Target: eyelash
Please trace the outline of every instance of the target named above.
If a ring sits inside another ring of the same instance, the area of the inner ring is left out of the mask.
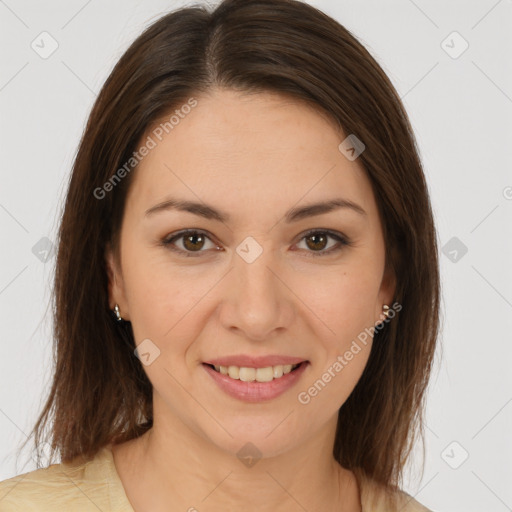
[[[352,245],[351,241],[346,237],[340,234],[327,229],[312,229],[303,234],[299,241],[299,242],[313,234],[323,234],[338,241],[338,245],[327,250],[317,251],[305,251],[309,252],[311,257],[320,257],[329,255],[339,251],[345,247]],[[208,239],[213,242],[207,232],[199,229],[189,229],[178,232],[170,237],[165,238],[160,242],[163,246],[186,257],[199,257],[205,250],[196,251],[195,253],[191,251],[185,251],[174,246],[173,243],[187,235],[194,234],[204,235]]]

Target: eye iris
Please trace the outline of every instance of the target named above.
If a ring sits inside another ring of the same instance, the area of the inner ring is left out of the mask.
[[[309,248],[316,249],[321,249],[325,248],[326,244],[327,238],[324,234],[312,234],[306,237],[306,242]],[[310,245],[308,241],[312,239],[317,241],[313,242],[313,246]],[[321,247],[316,246],[319,243],[320,243]],[[319,241],[317,240],[321,240],[321,242],[317,242]]]
[[[194,251],[194,250],[203,248],[204,242],[204,236],[201,234],[196,233],[188,235],[187,235],[183,237],[184,242],[183,242],[186,249]],[[195,240],[196,242],[199,240],[201,244],[199,247],[196,245],[189,245],[190,240]]]

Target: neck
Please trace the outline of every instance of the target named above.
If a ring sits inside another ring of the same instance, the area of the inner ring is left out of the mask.
[[[116,460],[124,471],[118,470],[127,495],[136,512],[151,510],[155,512],[174,510],[194,512],[205,510],[213,511],[242,510],[249,512],[268,510],[279,512],[294,510],[315,510],[353,512],[361,510],[359,490],[353,473],[341,467],[332,455],[332,449],[337,418],[333,418],[321,432],[309,439],[301,442],[293,449],[268,457],[260,453],[254,445],[247,444],[244,451],[222,449],[210,440],[193,431],[174,417],[166,417],[164,422],[155,421],[152,429],[142,436],[123,445],[117,451]]]

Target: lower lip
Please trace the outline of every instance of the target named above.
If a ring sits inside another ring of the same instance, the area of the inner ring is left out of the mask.
[[[308,365],[308,362],[303,362],[293,371],[269,382],[247,382],[231,378],[228,376],[220,373],[204,363],[202,365],[209,374],[223,391],[234,398],[248,402],[257,402],[269,400],[277,397],[292,387],[298,381]]]

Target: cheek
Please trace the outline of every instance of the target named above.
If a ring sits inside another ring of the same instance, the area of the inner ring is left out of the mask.
[[[172,360],[173,356],[178,357],[184,353],[191,341],[199,336],[202,326],[201,318],[205,315],[208,302],[208,293],[220,278],[212,272],[199,273],[197,268],[173,265],[163,250],[154,249],[138,256],[135,250],[123,263],[126,296],[130,310],[130,317],[136,343],[148,338],[154,342],[162,352],[166,351],[166,359]]]
[[[356,265],[352,266],[347,266],[342,269],[336,269],[320,278],[312,278],[308,287],[311,291],[307,297],[307,305],[310,309],[312,314],[317,316],[324,323],[325,341],[340,351],[363,331],[375,324],[374,313],[374,305],[378,294],[379,284],[376,274]]]
[[[335,279],[331,279],[325,289],[326,293],[318,293],[311,297],[314,311],[326,326],[321,328],[322,335],[318,336],[319,348],[315,353],[315,359],[311,369],[311,374],[299,391],[297,399],[300,404],[305,407],[305,412],[312,421],[326,414],[335,414],[352,392],[364,371],[370,354],[373,338],[373,299],[376,294],[374,282],[370,279],[365,279],[347,270]]]

